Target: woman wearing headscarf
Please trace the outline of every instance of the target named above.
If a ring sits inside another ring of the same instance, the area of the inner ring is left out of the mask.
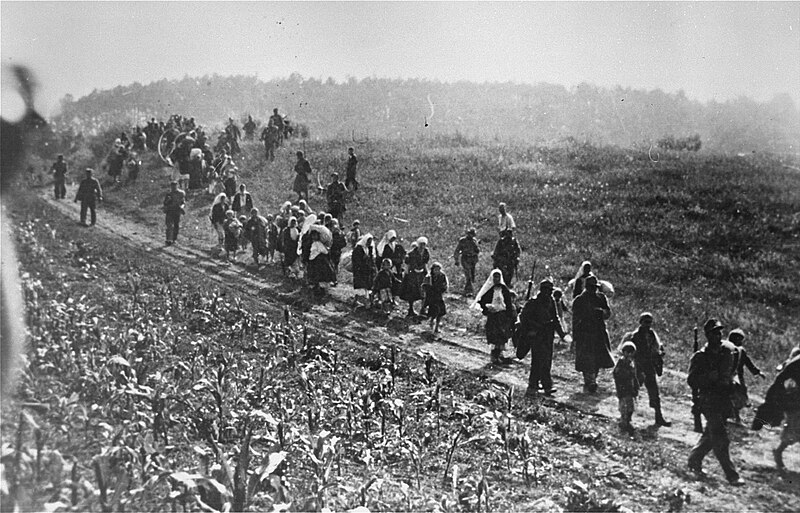
[[[573,299],[579,296],[583,292],[585,279],[593,275],[591,262],[589,260],[582,262],[574,278],[568,283],[568,287],[572,289]]]
[[[218,236],[218,244],[220,247],[224,244],[225,234],[223,223],[224,224],[227,218],[226,213],[228,209],[228,199],[226,193],[220,193],[215,198],[212,204],[209,217],[212,225]]]
[[[377,270],[375,260],[375,252],[372,234],[368,233],[360,238],[352,253],[353,279],[353,288],[356,290],[363,289],[369,291],[370,296],[372,293],[373,283],[377,274]]]
[[[312,209],[310,207],[305,199],[300,199],[297,204],[298,208],[304,213],[304,216],[307,216],[313,213]]]
[[[293,216],[289,218],[287,227],[282,230],[280,237],[283,250],[283,257],[282,268],[284,275],[288,274],[293,277],[295,273],[295,266],[297,259],[297,251],[299,243],[300,230],[296,227],[298,223],[296,218]]]
[[[320,238],[320,232],[313,230],[309,230],[302,238],[307,238],[310,242],[307,256],[304,251],[303,259],[306,263],[307,273],[307,278],[312,287],[313,291],[317,294],[323,293],[322,284],[328,284],[335,281],[336,277],[334,274],[329,258],[329,249]]]
[[[511,335],[516,313],[515,308],[511,294],[503,279],[502,272],[498,269],[494,269],[477,294],[471,306],[472,309],[480,309],[486,317],[485,331],[488,343],[492,346],[491,355],[491,363],[496,364],[506,363],[503,357],[504,347]]]
[[[288,224],[288,220],[292,215],[291,211],[292,205],[290,201],[286,201],[281,207],[276,218],[276,224],[281,232]]]
[[[338,271],[343,249],[347,246],[346,238],[339,226],[339,223],[337,219],[332,219],[331,222],[332,242],[329,254],[330,259],[336,279],[333,280],[333,285],[336,286],[338,282]]]
[[[427,273],[427,265],[430,260],[430,254],[427,248],[428,239],[425,237],[419,237],[406,257],[405,262],[407,266],[407,273],[404,277],[402,282],[400,296],[401,299],[408,302],[409,306],[407,316],[410,317],[418,317],[413,308],[413,303],[424,298],[422,284]]]

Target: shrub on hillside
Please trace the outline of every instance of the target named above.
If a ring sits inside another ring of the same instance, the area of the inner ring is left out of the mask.
[[[660,149],[669,150],[683,151],[683,150],[696,152],[700,150],[702,144],[699,133],[691,136],[680,138],[676,138],[672,136],[665,136],[657,141],[657,145]]]

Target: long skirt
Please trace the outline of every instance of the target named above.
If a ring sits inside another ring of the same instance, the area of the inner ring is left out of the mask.
[[[330,283],[336,281],[336,277],[333,271],[328,255],[320,254],[314,259],[309,261],[307,268],[307,277],[309,281],[314,284],[323,283]]]
[[[400,298],[405,301],[412,302],[418,300],[423,299],[424,295],[422,288],[422,284],[425,277],[425,271],[409,271],[403,279],[400,291]]]
[[[488,344],[496,346],[500,346],[506,344],[511,335],[512,321],[507,312],[503,311],[498,313],[488,313],[485,329]]]

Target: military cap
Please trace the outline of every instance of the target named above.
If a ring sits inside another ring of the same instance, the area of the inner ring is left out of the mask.
[[[709,333],[717,329],[723,329],[724,325],[716,318],[709,318],[704,325],[704,332]]]
[[[549,279],[543,279],[539,284],[539,290],[543,290],[547,288],[552,290],[554,286],[553,282]]]
[[[595,287],[599,286],[598,285],[598,280],[596,276],[592,275],[589,275],[585,280],[584,285],[587,286],[591,285]]]

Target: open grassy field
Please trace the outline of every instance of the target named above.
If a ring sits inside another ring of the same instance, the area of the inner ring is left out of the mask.
[[[13,211],[23,270],[31,343],[16,402],[3,404],[3,509],[15,498],[24,510],[222,510],[305,510],[366,508],[377,511],[568,510],[572,511],[793,510],[800,506],[797,480],[780,480],[772,469],[751,462],[746,473],[757,482],[734,493],[721,481],[691,482],[684,469],[685,447],[648,434],[634,439],[618,435],[608,420],[562,406],[525,402],[503,387],[385,343],[371,344],[335,337],[293,318],[286,322],[278,305],[210,283],[193,260],[175,261],[77,225],[31,195],[20,195]],[[514,146],[455,138],[359,142],[359,190],[345,217],[378,236],[392,227],[409,243],[421,235],[429,237],[433,259],[442,261],[456,291],[464,284],[450,261],[456,241],[466,227],[474,225],[483,241],[479,275],[489,273],[498,202],[505,201],[517,222],[525,275],[536,260],[536,280],[551,274],[562,287],[585,258],[616,287],[609,330],[615,342],[644,309],[652,311],[667,348],[667,367],[684,371],[691,351],[691,329],[713,314],[731,327],[740,326],[749,334],[749,354],[768,374],[799,340],[800,289],[796,285],[800,250],[800,173],[784,166],[798,164],[759,154],[739,157],[602,148],[570,143],[543,147]],[[348,141],[293,141],[267,164],[257,143],[245,144],[240,174],[262,212],[274,212],[291,194],[295,150],[303,149],[324,180],[330,170],[343,172]],[[163,224],[160,208],[169,177],[150,154],[136,184],[106,185],[104,210],[120,214],[161,240]],[[217,240],[208,220],[211,197],[201,192],[189,194],[181,244],[213,247]],[[449,324],[478,327],[454,308]],[[321,197],[311,197],[312,208],[325,209]]]
[[[653,311],[663,338],[676,357],[670,364],[684,368],[691,350],[692,330],[708,316],[718,316],[731,328],[739,326],[748,333],[749,353],[771,370],[800,339],[800,326],[795,319],[800,307],[797,269],[800,263],[800,174],[787,161],[766,155],[724,156],[702,153],[642,151],[565,142],[557,146],[521,146],[452,138],[369,141],[356,145],[361,187],[345,214],[346,225],[358,217],[363,230],[380,238],[387,229],[396,229],[407,247],[421,235],[428,236],[433,259],[443,262],[454,290],[463,287],[461,272],[450,264],[452,252],[464,229],[474,225],[482,242],[478,276],[486,276],[491,268],[490,255],[496,241],[497,203],[506,202],[518,225],[517,237],[524,249],[519,270],[526,280],[535,260],[537,280],[549,274],[563,288],[584,259],[592,261],[599,276],[615,284],[614,315],[609,324],[613,340],[636,321],[641,310]],[[331,170],[344,171],[348,141],[308,141],[281,148],[274,162],[265,162],[259,143],[248,143],[238,160],[241,181],[246,183],[262,213],[275,213],[282,202],[296,199],[291,191],[295,150],[303,149],[324,184]],[[168,181],[156,158],[149,159],[138,185],[108,189],[107,204],[159,230],[162,223],[160,206]],[[187,237],[216,243],[207,218],[211,198],[198,191],[188,199]],[[310,205],[317,210],[325,210],[324,197],[312,195]],[[516,287],[523,293],[525,285],[519,280]]]

